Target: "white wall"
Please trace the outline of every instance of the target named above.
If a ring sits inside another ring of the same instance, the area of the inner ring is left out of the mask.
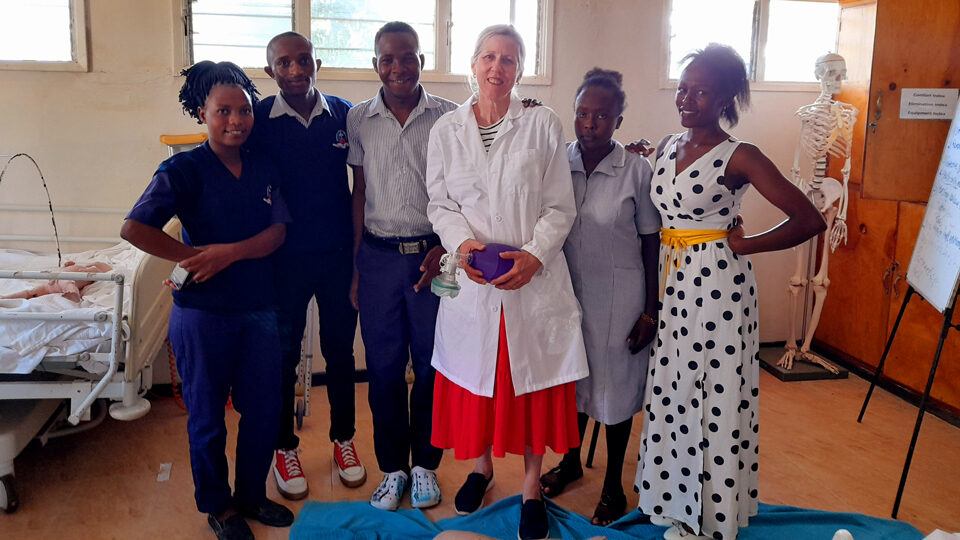
[[[156,139],[160,133],[194,133],[203,129],[181,113],[176,98],[182,79],[173,75],[173,0],[88,0],[90,73],[0,71],[0,156],[24,151],[35,157],[43,168],[55,206],[128,208],[145,186],[157,164],[166,156],[166,149]],[[574,92],[586,70],[596,65],[623,71],[629,106],[618,137],[625,142],[643,136],[653,141],[680,129],[671,89],[660,89],[661,21],[664,16],[663,0],[555,0],[553,85],[521,87],[522,94],[537,97],[560,113],[568,139],[573,137],[571,108]],[[785,173],[790,169],[798,127],[792,111],[814,99],[815,92],[756,92],[752,110],[744,114],[734,136],[757,143]],[[786,338],[786,281],[793,269],[791,252],[754,256],[761,291],[761,338],[767,342]],[[0,187],[0,204],[37,204],[43,201],[41,189],[24,165],[13,166]],[[61,235],[114,236],[123,215],[60,217]],[[744,212],[748,232],[760,232],[783,217],[759,197],[747,195]],[[44,217],[0,213],[0,232],[42,234],[50,225]],[[377,82],[320,81],[321,90],[358,102],[376,93]],[[427,83],[429,91],[460,102],[469,95],[466,84]],[[277,91],[271,79],[256,80],[265,96]]]

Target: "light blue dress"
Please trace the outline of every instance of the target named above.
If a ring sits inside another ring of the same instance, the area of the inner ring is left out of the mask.
[[[605,424],[615,424],[625,421],[641,410],[649,353],[648,347],[633,356],[628,349],[627,337],[645,306],[644,272],[639,235],[657,233],[660,227],[660,217],[649,196],[652,170],[647,160],[639,155],[627,153],[620,143],[600,162],[588,178],[585,172],[578,144],[572,141],[567,148],[573,182],[577,216],[563,249],[570,271],[574,289],[583,313],[582,325],[590,374],[587,378],[577,381],[576,392],[578,410]]]

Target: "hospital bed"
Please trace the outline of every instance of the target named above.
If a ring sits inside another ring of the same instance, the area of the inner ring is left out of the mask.
[[[34,438],[44,443],[48,438],[92,427],[108,414],[117,420],[134,420],[145,416],[151,405],[142,395],[152,386],[152,361],[163,345],[172,298],[162,284],[174,264],[145,253],[124,242],[105,248],[60,256],[60,238],[55,231],[57,254],[45,254],[15,249],[0,249],[0,296],[56,279],[93,281],[77,304],[56,293],[30,299],[0,300],[0,510],[13,513],[18,505],[12,460]],[[108,263],[113,269],[102,273],[57,272],[65,260]],[[164,230],[173,235],[179,235],[179,223],[172,221]],[[3,235],[3,240],[17,240],[16,235]],[[39,237],[23,235],[27,240],[36,241]],[[99,412],[92,422],[91,409]],[[50,203],[51,219],[56,220]]]

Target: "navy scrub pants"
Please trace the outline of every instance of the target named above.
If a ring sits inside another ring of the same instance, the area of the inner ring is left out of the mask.
[[[178,372],[183,382],[182,394],[188,413],[187,425],[196,502],[199,512],[219,514],[231,506],[226,447],[225,405],[232,392],[233,407],[240,415],[236,453],[234,497],[239,505],[258,507],[266,497],[265,485],[271,462],[277,427],[276,421],[280,406],[280,361],[276,315],[272,310],[223,313],[174,306],[170,315],[169,338],[176,356]]]
[[[380,469],[386,473],[409,470],[412,456],[412,465],[434,470],[439,466],[443,451],[430,445],[434,372],[431,363],[439,298],[430,292],[429,286],[415,293],[412,286],[421,278],[420,265],[427,252],[401,255],[399,249],[372,245],[365,238],[358,253],[360,324],[365,350],[369,385],[368,397],[373,419],[375,452]],[[405,378],[406,367],[412,357],[415,380],[410,396]]]
[[[295,390],[307,309],[310,299],[315,297],[318,308],[320,349],[326,363],[326,381],[330,412],[330,440],[346,441],[352,439],[355,432],[355,362],[353,346],[357,322],[357,313],[350,304],[349,293],[353,269],[351,248],[330,251],[306,253],[282,252],[276,256],[278,311],[283,369],[279,436],[275,448],[288,450],[299,447],[299,439],[294,432]]]

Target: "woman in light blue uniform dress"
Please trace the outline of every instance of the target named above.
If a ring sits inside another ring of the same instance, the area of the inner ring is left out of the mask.
[[[577,141],[568,144],[568,154],[573,180],[577,217],[563,247],[576,295],[583,311],[582,326],[591,376],[577,382],[576,391],[579,429],[582,440],[588,419],[592,418],[606,425],[608,460],[603,490],[592,520],[595,524],[606,525],[623,515],[627,506],[621,479],[623,462],[634,414],[641,410],[650,343],[656,333],[657,275],[656,270],[660,222],[659,213],[649,198],[652,170],[645,157],[629,152],[611,136],[621,123],[625,102],[620,73],[596,68],[587,73],[578,91],[575,106],[575,126]],[[581,477],[580,451],[578,447],[567,452],[559,465],[542,477],[541,484],[545,495],[556,496],[567,483]]]

